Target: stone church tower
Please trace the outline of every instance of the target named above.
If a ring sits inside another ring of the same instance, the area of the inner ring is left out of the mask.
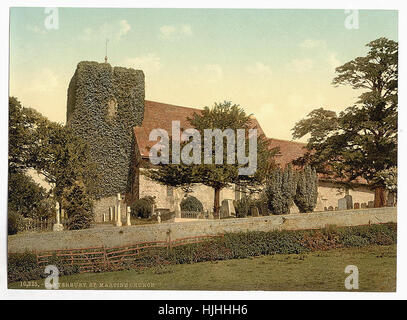
[[[69,85],[67,104],[67,126],[71,127],[75,133],[89,143],[93,160],[99,165],[100,179],[100,190],[95,206],[95,219],[100,220],[102,214],[109,211],[109,207],[115,204],[116,193],[129,194],[133,184],[134,156],[134,141],[133,128],[142,124],[144,115],[145,84],[143,71],[118,67],[111,67],[110,63],[84,62],[79,63]]]

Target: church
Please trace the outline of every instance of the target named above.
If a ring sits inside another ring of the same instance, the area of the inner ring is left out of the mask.
[[[157,142],[149,140],[149,133],[154,129],[160,128],[170,132],[172,121],[180,121],[182,131],[190,126],[187,120],[194,112],[199,113],[200,109],[145,100],[145,81],[143,71],[119,67],[113,67],[107,63],[103,63],[83,61],[79,63],[68,87],[67,108],[67,126],[89,143],[93,160],[100,166],[100,191],[94,204],[95,221],[102,221],[103,214],[109,214],[109,207],[115,206],[117,192],[126,195],[124,201],[128,204],[135,199],[147,196],[154,196],[157,208],[173,211],[176,205],[183,198],[183,192],[179,189],[159,184],[148,179],[140,173],[148,168],[149,150]],[[346,195],[351,195],[354,203],[368,203],[374,199],[374,194],[363,181],[357,183],[350,189],[344,189],[342,185],[325,177],[320,177],[319,181],[317,206],[314,211],[321,211],[338,207],[338,200]],[[282,167],[306,153],[305,144],[272,138],[268,138],[271,148],[280,148],[275,161]],[[213,205],[213,191],[209,186],[195,185],[191,194],[201,201],[205,211],[211,212]],[[227,199],[237,200],[242,197],[243,191],[233,186],[221,191],[220,200]],[[259,133],[264,133],[258,119],[252,118],[252,122]],[[121,206],[122,216],[125,216],[125,206]],[[290,211],[298,212],[295,204]]]

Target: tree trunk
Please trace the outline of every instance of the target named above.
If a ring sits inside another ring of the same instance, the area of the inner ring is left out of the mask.
[[[375,208],[382,207],[386,205],[385,192],[383,191],[385,191],[383,187],[376,187],[375,190],[374,202],[374,206]]]
[[[214,218],[216,219],[220,219],[220,194],[221,188],[214,188]]]

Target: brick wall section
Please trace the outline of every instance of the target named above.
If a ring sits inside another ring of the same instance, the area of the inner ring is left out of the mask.
[[[397,222],[397,209],[393,207],[378,208],[303,214],[295,214],[276,216],[267,216],[255,218],[230,219],[222,220],[203,220],[191,222],[175,223],[165,223],[153,225],[115,227],[109,226],[83,230],[12,235],[8,237],[8,251],[13,252],[52,250],[68,248],[82,248],[105,245],[107,247],[130,245],[136,242],[166,240],[169,232],[172,239],[202,235],[212,235],[229,232],[253,231],[289,230],[323,228],[327,225],[348,226],[393,222]]]

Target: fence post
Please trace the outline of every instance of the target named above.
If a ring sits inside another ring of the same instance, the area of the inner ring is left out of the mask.
[[[107,267],[106,268],[107,261],[107,257],[105,245],[103,245],[103,265],[104,271],[105,271]]]

